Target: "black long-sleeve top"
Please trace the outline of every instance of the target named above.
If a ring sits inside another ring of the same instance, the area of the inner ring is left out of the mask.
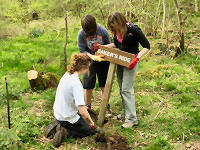
[[[117,39],[117,37],[115,34],[114,39],[114,43],[116,47],[123,51],[129,52],[130,53],[135,54],[139,53],[139,42],[143,48],[151,49],[150,48],[150,44],[149,42],[141,30],[137,25],[134,25],[131,23],[130,22],[128,26],[127,24],[127,31],[126,35],[123,40],[121,44]]]

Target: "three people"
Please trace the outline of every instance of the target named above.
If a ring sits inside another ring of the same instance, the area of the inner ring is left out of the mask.
[[[128,68],[118,65],[117,68],[117,76],[123,107],[123,113],[117,116],[120,119],[126,119],[122,127],[124,128],[128,128],[138,124],[136,113],[134,90],[134,86],[135,78],[140,58],[150,49],[150,45],[147,39],[139,27],[127,21],[124,15],[118,12],[115,12],[108,16],[108,27],[114,37],[114,43],[110,43],[110,38],[107,30],[97,23],[93,16],[89,15],[84,16],[81,21],[82,29],[78,34],[78,47],[81,53],[82,54],[73,54],[71,58],[71,66],[68,67],[68,72],[65,73],[61,79],[57,89],[54,105],[54,115],[58,123],[55,136],[54,135],[53,142],[54,146],[59,146],[61,143],[64,135],[70,136],[75,138],[88,136],[95,134],[95,125],[88,112],[88,108],[91,108],[91,104],[92,92],[96,82],[96,75],[98,78],[102,94],[103,93],[109,66],[109,62],[104,61],[100,56],[94,56],[94,46],[98,48],[97,43],[109,47],[115,47],[119,49],[133,54],[135,58],[130,64]],[[83,87],[79,78],[80,75],[84,75]],[[139,43],[144,48],[139,52]]]

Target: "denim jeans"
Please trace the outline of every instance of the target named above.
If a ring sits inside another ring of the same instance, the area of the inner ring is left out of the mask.
[[[125,122],[128,123],[137,123],[136,110],[135,104],[134,87],[134,83],[136,75],[137,70],[139,63],[137,63],[137,64],[133,70],[129,70],[128,68],[118,65],[117,68],[117,74],[118,82],[120,90],[120,94],[122,99],[123,108],[123,112],[125,116]]]

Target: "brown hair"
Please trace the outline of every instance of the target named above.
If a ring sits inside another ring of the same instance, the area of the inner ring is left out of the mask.
[[[73,53],[71,57],[71,65],[69,65],[67,69],[68,69],[68,73],[71,74],[72,74],[77,71],[80,71],[82,69],[89,68],[89,66],[91,62],[91,60],[87,54],[79,54]]]
[[[94,16],[87,14],[89,15],[84,15],[86,16],[82,17],[81,21],[81,25],[83,29],[83,31],[87,34],[96,33],[97,29],[97,26],[95,17],[92,17]]]
[[[124,37],[126,35],[127,29],[127,21],[124,15],[118,12],[114,12],[108,16],[108,20],[107,25],[109,29],[113,34],[117,34],[122,37]]]

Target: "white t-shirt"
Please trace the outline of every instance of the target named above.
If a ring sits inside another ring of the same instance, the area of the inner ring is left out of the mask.
[[[78,121],[80,117],[78,114],[78,106],[83,105],[85,105],[83,88],[82,83],[81,83],[77,73],[75,71],[75,73],[71,75],[66,72],[63,76],[60,81],[57,89],[56,94],[55,100],[53,108],[54,110],[54,115],[57,120],[62,121],[67,121],[73,124],[77,122]]]

